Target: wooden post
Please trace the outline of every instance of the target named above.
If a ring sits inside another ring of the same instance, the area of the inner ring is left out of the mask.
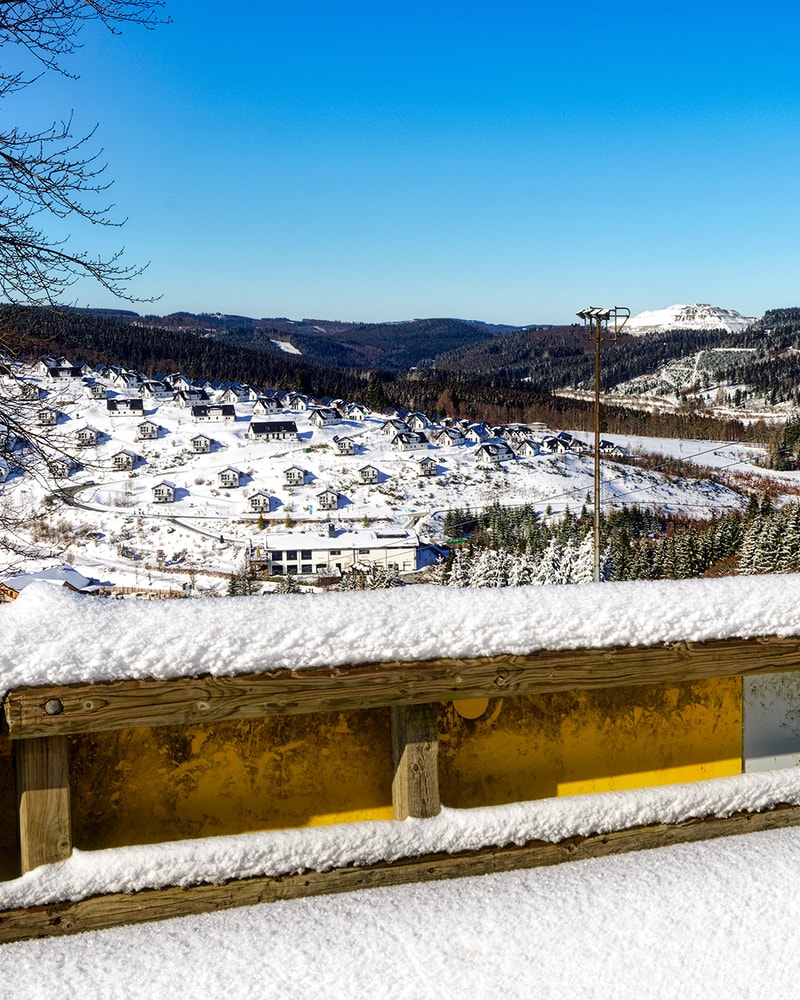
[[[21,851],[21,868],[23,873],[43,864],[60,861],[70,856],[72,851],[68,748],[68,739],[65,735],[18,740],[15,745],[18,807]]]
[[[404,819],[410,817],[426,818],[438,815],[440,808],[438,777],[438,729],[437,724],[438,704],[428,704],[391,707],[392,752],[394,772],[392,786],[394,819]]]

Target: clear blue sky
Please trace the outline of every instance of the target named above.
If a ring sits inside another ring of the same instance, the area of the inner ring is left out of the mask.
[[[774,2],[571,3],[410,1],[392,5],[350,0],[212,4],[204,0],[167,0],[173,23],[154,32],[130,28],[117,38],[92,28],[70,66],[81,79],[41,81],[4,114],[32,125],[74,109],[79,127],[98,124],[123,230],[80,232],[84,246],[101,250],[125,244],[130,260],[152,262],[136,292],[163,295],[155,309],[373,321],[453,315],[512,324],[568,321],[586,304],[624,304],[634,313],[680,302],[709,302],[755,316],[774,306],[800,305],[800,5]],[[77,304],[110,305],[113,299],[83,284],[74,291]]]

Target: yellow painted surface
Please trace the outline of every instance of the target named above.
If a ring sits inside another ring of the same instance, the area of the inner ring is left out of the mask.
[[[75,737],[72,741],[72,779],[74,844],[85,849],[357,820],[391,818],[391,769],[388,709],[279,718],[233,723],[127,730]]]
[[[126,730],[71,738],[73,839],[76,847],[85,849],[358,820],[391,818],[391,748],[388,708],[239,722]],[[439,764],[442,802],[455,808],[488,805],[553,796],[654,785],[741,773],[741,679],[732,678],[661,687],[636,687],[503,699],[463,705],[461,715],[451,703],[441,706]],[[10,877],[9,858],[16,864],[15,794],[11,745],[0,740],[0,877]]]
[[[692,781],[741,773],[741,679],[725,678],[690,684],[650,687],[642,686],[493,700],[479,719],[466,720],[449,705],[444,707],[440,728],[439,768],[442,803],[454,807],[471,807],[547,797]]]

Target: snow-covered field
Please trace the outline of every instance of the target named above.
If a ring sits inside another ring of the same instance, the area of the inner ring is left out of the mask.
[[[800,897],[796,891],[800,831],[794,828],[527,871],[284,902],[62,938],[0,946],[1,994],[11,1000],[151,1000],[155,998],[323,1000],[477,998],[484,1000],[641,1000],[645,998],[704,1000],[709,997],[795,999],[800,960],[793,943],[800,914]]]

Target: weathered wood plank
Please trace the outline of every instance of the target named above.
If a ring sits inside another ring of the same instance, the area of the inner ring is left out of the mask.
[[[369,888],[493,873],[543,866],[720,837],[800,825],[800,806],[783,806],[767,812],[738,814],[724,819],[693,820],[677,824],[646,827],[586,837],[575,837],[557,844],[537,841],[520,846],[496,848],[450,855],[440,854],[372,866],[342,868],[322,873],[310,872],[273,878],[265,877],[231,881],[223,885],[199,885],[191,888],[173,887],[130,894],[112,894],[75,902],[0,911],[0,943],[30,938],[75,933],[152,920],[159,920],[241,906]]]
[[[331,711],[486,697],[495,697],[644,684],[675,683],[712,678],[800,670],[800,639],[764,638],[697,643],[685,642],[661,646],[536,652],[525,656],[506,655],[471,659],[376,663],[346,667],[281,670],[255,675],[147,680],[18,689],[4,699],[4,734],[15,739],[57,734]]]
[[[438,775],[438,704],[394,706],[390,709],[393,768],[392,794],[394,818],[401,821],[409,817],[426,818],[438,815],[441,808]]]
[[[21,858],[21,868],[23,873],[40,865],[62,860],[70,856],[72,850],[68,750],[67,736],[50,736],[45,738],[24,739],[18,742],[15,747]]]

